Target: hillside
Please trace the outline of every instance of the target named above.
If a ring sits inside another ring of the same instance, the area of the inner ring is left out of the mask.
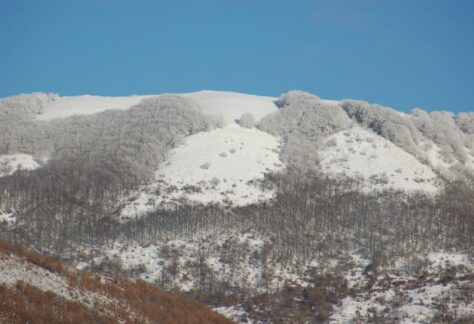
[[[71,267],[101,274],[117,272],[129,278],[190,297],[238,322],[350,322],[403,321],[407,323],[469,321],[473,316],[474,193],[474,113],[427,112],[418,108],[409,113],[358,100],[328,100],[300,91],[290,91],[277,98],[218,91],[201,91],[193,93],[119,97],[81,96],[66,97],[40,93],[0,99],[0,238],[58,257]]]
[[[128,217],[147,209],[142,206],[150,200],[154,205],[183,198],[203,202],[220,202],[247,203],[270,198],[269,193],[258,192],[255,187],[246,185],[249,181],[260,179],[264,173],[277,171],[286,165],[318,170],[328,175],[363,179],[370,190],[387,188],[436,192],[444,180],[468,176],[471,182],[474,171],[474,151],[472,145],[474,116],[471,112],[455,115],[444,112],[428,113],[420,109],[414,109],[411,114],[404,114],[390,108],[355,100],[324,100],[306,93],[294,91],[277,98],[216,91],[201,91],[178,96],[190,99],[202,114],[221,119],[220,129],[212,133],[204,129],[202,134],[182,134],[169,153],[165,152],[167,161],[153,170],[155,181],[146,180],[148,187],[144,187],[135,202],[125,208],[124,215]],[[146,100],[164,98],[171,95],[116,97],[84,96],[60,97],[56,95],[34,94],[7,98],[0,101],[0,112],[6,115],[5,120],[21,121],[22,128],[31,125],[31,132],[23,134],[11,125],[0,126],[6,130],[0,156],[0,176],[10,174],[17,169],[31,170],[42,165],[55,156],[54,150],[45,146],[45,142],[56,147],[71,146],[79,143],[50,143],[53,137],[71,127],[70,122],[82,116],[113,116],[112,111],[126,111]],[[174,192],[166,198],[151,196],[143,191],[155,190],[158,182],[166,184],[164,190]],[[357,132],[356,142],[343,140],[335,145],[337,133],[345,134]],[[251,132],[244,127],[236,127],[243,115],[252,116]],[[370,142],[361,152],[353,154],[359,141]],[[368,173],[356,165],[378,164]],[[200,194],[192,190],[201,186],[205,187]],[[187,155],[191,155],[197,162],[192,164]],[[34,147],[25,147],[25,143],[32,143]],[[350,130],[358,127],[368,131]],[[356,166],[349,171],[348,164]],[[219,167],[223,163],[231,168]],[[22,144],[15,144],[22,137]],[[183,181],[183,176],[190,181]],[[243,153],[235,155],[231,152]]]
[[[6,323],[73,323],[86,322],[105,323],[232,323],[222,316],[214,313],[198,303],[164,292],[140,280],[130,281],[120,275],[98,275],[70,268],[58,262],[27,250],[21,247],[8,244],[4,241],[0,241],[0,319]]]

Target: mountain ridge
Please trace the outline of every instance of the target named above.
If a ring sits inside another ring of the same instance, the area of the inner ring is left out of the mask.
[[[246,114],[255,120],[251,128],[255,126],[255,141],[265,141],[265,135],[260,139],[258,130],[272,134],[280,144],[280,162],[274,163],[323,170],[319,165],[321,158],[326,161],[328,157],[319,157],[320,153],[324,154],[323,146],[326,138],[337,131],[341,131],[354,127],[362,127],[392,143],[415,158],[423,164],[427,164],[441,178],[452,178],[474,173],[474,149],[471,142],[474,137],[474,113],[461,113],[457,115],[445,112],[425,112],[419,109],[414,109],[411,114],[402,113],[393,109],[362,101],[348,100],[323,100],[316,96],[300,91],[291,91],[277,98],[221,91],[205,90],[191,93],[169,95],[191,99],[204,114],[220,118],[224,129],[230,130],[229,126],[237,125],[240,118]],[[78,96],[63,97],[38,93],[30,95],[21,95],[0,100],[0,111],[17,110],[23,105],[25,110],[32,110],[33,115],[28,112],[22,114],[33,120],[59,122],[64,118],[87,115],[92,116],[109,111],[129,110],[144,100],[166,96],[168,94],[124,97]],[[27,162],[33,159],[25,155],[6,154],[3,151],[3,174],[9,174],[14,171],[16,166],[32,169],[35,162]],[[382,170],[376,177],[381,178],[390,177],[394,170]],[[234,128],[229,136],[242,136],[238,128]],[[395,173],[393,183],[403,183]],[[181,185],[196,186],[195,182],[185,183],[179,181]],[[357,177],[364,177],[363,172],[350,173]],[[297,124],[291,118],[303,118]],[[260,158],[255,158],[254,166],[258,165]],[[268,150],[274,150],[275,144],[271,144]],[[327,122],[333,118],[331,127]],[[228,153],[223,146],[223,155]],[[335,170],[332,174],[343,174]],[[269,172],[275,168],[267,167]],[[178,181],[171,178],[171,183]],[[230,188],[223,188],[224,192]]]

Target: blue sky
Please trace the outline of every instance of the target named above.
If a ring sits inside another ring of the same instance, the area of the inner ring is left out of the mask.
[[[143,0],[0,0],[0,97],[35,91],[56,92],[62,95],[92,94],[111,95],[146,94],[168,92],[185,92],[203,89],[228,90],[275,96],[292,89],[301,89],[330,99],[353,98],[375,102],[407,111],[416,106],[429,110],[474,111],[474,0],[328,0],[324,1],[240,0],[151,1]]]

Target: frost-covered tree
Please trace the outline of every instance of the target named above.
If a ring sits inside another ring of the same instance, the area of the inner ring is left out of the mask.
[[[385,138],[406,151],[420,158],[421,153],[417,146],[422,137],[420,133],[413,124],[409,117],[402,114],[390,108],[381,106],[376,104],[370,104],[364,101],[356,100],[344,100],[341,105],[351,119],[355,121],[364,128],[370,129],[379,135]]]
[[[414,109],[412,112],[411,118],[414,124],[423,135],[424,136],[435,143],[441,149],[441,153],[446,162],[453,162],[457,160],[464,164],[467,160],[467,157],[464,145],[466,141],[466,136],[460,128],[456,125],[455,116],[452,112],[434,112],[428,113],[420,109]]]
[[[263,130],[277,135],[286,134],[298,129],[308,137],[315,140],[320,137],[329,135],[344,129],[350,128],[352,123],[342,109],[337,105],[325,103],[316,96],[303,92],[297,91],[293,91],[286,94],[282,95],[278,102],[280,110],[262,119],[260,127]]]
[[[282,136],[285,142],[284,155],[288,161],[292,162],[296,161],[300,162],[305,161],[305,166],[310,165],[314,167],[317,163],[317,150],[323,139],[327,136],[334,133],[351,127],[352,123],[345,112],[338,105],[330,104],[321,101],[319,97],[300,91],[292,91],[281,96],[277,102],[280,109],[276,112],[265,117],[260,122],[259,129],[277,136]]]
[[[246,113],[242,114],[239,120],[239,123],[241,127],[247,128],[251,128],[255,127],[256,123],[256,121],[255,116],[251,113]]]
[[[465,142],[464,140],[464,145],[472,150],[474,150],[474,112],[470,112],[472,113],[461,113],[455,117],[455,121],[457,125],[466,135]]]

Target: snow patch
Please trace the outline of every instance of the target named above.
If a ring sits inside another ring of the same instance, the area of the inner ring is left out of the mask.
[[[4,155],[0,155],[0,177],[9,175],[13,174],[16,170],[32,170],[37,169],[40,165],[33,156],[26,154],[18,153],[20,154]]]
[[[353,128],[335,133],[327,138],[325,146],[319,150],[322,170],[326,174],[334,176],[345,176],[364,179],[365,190],[384,189],[392,189],[408,191],[423,191],[433,193],[437,192],[439,188],[436,183],[437,176],[430,167],[419,162],[416,158],[380,136],[360,127]]]
[[[247,317],[247,314],[243,308],[239,306],[232,306],[228,307],[221,307],[213,308],[214,311],[234,321],[239,323],[242,322],[242,318]],[[250,322],[247,318],[245,322],[249,323]],[[250,321],[251,324],[254,321]]]
[[[474,271],[474,257],[468,254],[447,252],[443,251],[439,251],[437,252],[433,252],[428,254],[428,260],[430,263],[430,270],[434,272],[451,267],[463,266],[470,270]]]
[[[0,213],[0,225],[3,224],[11,225],[15,223],[16,222],[16,218],[14,213]]]

